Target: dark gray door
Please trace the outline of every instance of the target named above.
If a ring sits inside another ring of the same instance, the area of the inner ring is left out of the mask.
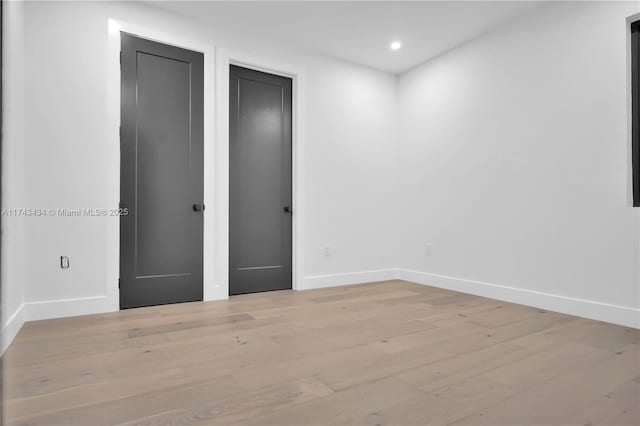
[[[292,193],[292,83],[291,79],[231,65],[230,72],[230,212],[230,295],[292,288],[292,213],[291,209]]]
[[[123,33],[121,37],[121,207],[128,210],[128,215],[120,217],[120,307],[124,308],[202,300],[203,240],[203,71],[203,54],[139,38]]]

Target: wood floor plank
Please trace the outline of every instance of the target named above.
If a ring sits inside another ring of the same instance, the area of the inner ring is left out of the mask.
[[[272,413],[255,417],[239,424],[256,426],[317,425],[360,425],[395,424],[385,419],[383,413],[389,407],[415,396],[416,390],[393,377],[389,377],[382,380],[349,389],[291,407],[286,407]]]
[[[160,410],[175,409],[187,409],[201,402],[222,397],[229,392],[237,392],[241,390],[231,377],[223,377],[212,381],[191,383],[187,385],[177,386],[162,390],[142,393],[122,398],[103,401],[99,400],[91,404],[78,407],[64,408],[38,416],[34,417],[27,413],[21,418],[10,419],[8,424],[17,426],[40,425],[55,425],[82,426],[93,425],[108,426],[146,417]]]
[[[606,425],[637,426],[640,418],[640,382],[633,380],[629,380],[612,393],[600,398],[593,403],[581,409],[569,416],[567,423],[571,424],[588,425]]]
[[[485,375],[493,380],[522,389],[526,389],[534,385],[567,373],[570,369],[581,373],[598,362],[606,359],[611,356],[605,351],[574,342],[560,345],[552,350],[547,350],[516,360],[509,364],[492,370]]]
[[[395,404],[380,413],[385,420],[385,424],[414,425],[444,425],[452,423],[492,405],[498,400],[502,400],[514,394],[515,390],[505,385],[491,381],[485,377],[478,376],[435,391],[420,393],[416,391],[412,397]]]
[[[451,423],[457,425],[478,425],[495,426],[502,425],[506,426],[519,425],[567,425],[573,413],[591,405],[599,399],[597,394],[581,389],[577,389],[569,383],[558,380],[552,380],[541,385],[531,388],[526,391],[518,393],[513,396],[494,401],[491,407],[480,410],[476,413]]]
[[[236,393],[229,396],[217,399],[212,399],[196,404],[188,409],[180,408],[145,418],[126,423],[128,425],[146,426],[161,425],[226,425],[237,424],[272,413],[281,408],[291,407],[301,403],[323,397],[334,393],[334,391],[317,379],[311,377],[268,387],[255,391],[240,394]]]
[[[4,386],[6,425],[217,425],[240,424],[265,425],[421,425],[425,424],[640,425],[640,331],[500,301],[396,280],[306,291],[283,291],[235,296],[226,301],[158,306],[110,313],[26,323],[4,356]]]

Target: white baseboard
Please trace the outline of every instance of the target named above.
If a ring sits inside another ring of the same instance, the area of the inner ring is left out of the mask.
[[[96,297],[75,298],[33,302],[28,302],[24,304],[25,316],[25,320],[29,321],[58,318],[82,315],[101,313],[113,311],[109,306],[107,296],[94,296]]]
[[[634,328],[640,328],[640,309],[625,306],[615,305],[594,301],[534,291],[467,279],[404,269],[399,268],[397,272],[397,277],[407,281],[505,301],[581,317],[602,321]]]
[[[334,274],[310,276],[304,278],[303,284],[296,289],[300,290],[315,289],[340,286],[354,284],[392,280],[397,278],[397,270],[393,268],[386,269]]]
[[[113,308],[109,306],[107,296],[96,296],[83,298],[65,299],[23,303],[14,314],[9,317],[5,323],[2,330],[2,354],[7,349],[26,321],[41,320],[100,313],[113,311]]]
[[[576,298],[540,292],[484,282],[399,268],[385,269],[305,277],[298,290],[314,289],[399,279],[417,283],[534,307],[640,329],[640,309]],[[66,299],[24,303],[6,321],[2,330],[2,354],[5,351],[26,321],[40,320],[109,312],[114,311],[106,295],[82,298]]]
[[[4,322],[2,329],[2,355],[4,353],[20,330],[23,325],[25,321],[25,316],[24,303]]]

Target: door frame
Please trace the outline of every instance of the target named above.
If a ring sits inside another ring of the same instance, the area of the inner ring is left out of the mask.
[[[107,205],[117,208],[120,200],[120,90],[121,83],[120,60],[121,42],[120,33],[125,32],[146,39],[202,53],[204,54],[204,204],[212,206],[214,202],[215,130],[215,46],[211,43],[186,38],[176,33],[151,28],[109,17],[107,24],[108,37],[107,43],[107,137],[109,141],[107,162],[111,165],[109,174],[106,178],[110,186]],[[120,221],[118,217],[104,218],[107,229],[106,256],[106,297],[103,311],[107,312],[120,310],[118,285],[120,266],[119,252],[120,248]],[[205,260],[214,258],[214,226],[215,216],[212,208],[203,211],[203,301],[215,300],[214,264]]]
[[[286,77],[292,79],[292,253],[292,290],[299,290],[304,280],[303,267],[304,263],[303,254],[304,240],[303,235],[304,211],[303,207],[304,187],[303,171],[304,145],[303,141],[305,126],[304,113],[305,97],[303,68],[247,53],[218,48],[216,57],[217,69],[217,90],[216,109],[217,113],[216,176],[216,234],[220,237],[216,242],[216,256],[215,260],[216,280],[220,285],[225,298],[229,296],[229,93],[229,66],[233,65]]]
[[[109,18],[107,24],[107,129],[109,174],[105,177],[109,184],[109,193],[105,201],[107,205],[117,209],[120,198],[120,87],[121,83],[120,64],[120,32],[126,32],[143,38],[203,53],[204,62],[204,203],[208,207],[203,213],[203,301],[222,300],[229,298],[229,68],[231,64],[292,78],[292,289],[301,289],[304,281],[303,259],[304,189],[303,169],[305,124],[304,112],[305,98],[304,69],[293,65],[246,53],[219,48],[206,40],[194,40],[166,30],[151,28],[114,18]],[[91,313],[119,311],[119,280],[120,222],[118,217],[104,217],[107,237],[105,251],[105,296],[100,303],[101,307]]]
[[[627,96],[627,207],[634,207],[634,186],[633,143],[633,118],[632,71],[632,37],[631,26],[633,22],[640,21],[640,12],[627,17],[625,22],[626,28],[626,70],[627,88],[626,92]]]

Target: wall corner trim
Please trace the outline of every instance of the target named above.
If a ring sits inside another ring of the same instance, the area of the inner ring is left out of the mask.
[[[3,325],[2,330],[2,354],[4,354],[6,350],[10,345],[15,337],[18,333],[22,327],[25,321],[25,305],[21,304],[17,310],[7,319]]]
[[[8,318],[3,326],[2,333],[2,353],[4,353],[20,330],[25,322],[32,321],[94,314],[118,311],[109,303],[109,299],[107,295],[101,296],[67,299],[52,300],[32,302],[25,302]]]

